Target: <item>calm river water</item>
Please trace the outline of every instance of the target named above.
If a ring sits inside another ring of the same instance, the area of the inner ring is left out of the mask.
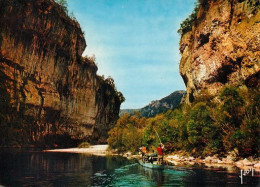
[[[82,154],[62,153],[48,153],[33,151],[12,151],[0,150],[0,186],[56,186],[60,187],[67,186],[73,186],[77,187],[84,186],[120,186],[124,187],[131,186],[212,186],[240,186],[239,170],[234,169],[228,170],[223,168],[221,169],[214,169],[179,167],[169,170],[158,171],[144,168],[138,164],[135,160],[127,160],[126,158],[118,157],[105,157],[91,156]],[[259,176],[252,177],[248,176],[244,178],[244,186],[258,186],[260,183]]]

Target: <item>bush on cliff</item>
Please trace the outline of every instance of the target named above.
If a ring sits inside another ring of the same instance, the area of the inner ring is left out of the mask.
[[[180,27],[178,31],[177,31],[181,36],[186,33],[192,30],[192,27],[197,20],[197,15],[199,11],[200,6],[201,7],[205,9],[209,8],[208,7],[208,1],[206,0],[197,0],[197,2],[195,2],[195,6],[192,12],[180,25]]]
[[[193,26],[195,19],[196,21],[198,11],[199,9],[199,3],[196,3],[193,11],[180,25],[180,27],[178,31],[177,31],[181,36],[186,33],[192,30],[192,26]]]
[[[67,0],[55,0],[62,8],[67,14],[68,12],[67,6],[68,6]]]

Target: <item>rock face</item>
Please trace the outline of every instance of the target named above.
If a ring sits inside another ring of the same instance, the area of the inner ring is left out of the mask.
[[[181,102],[181,101],[183,97],[186,93],[186,91],[185,91],[179,90],[181,91],[176,91],[165,97],[159,100],[153,101],[148,105],[142,108],[140,111],[142,115],[143,116],[148,117],[152,117],[160,113],[177,108]]]
[[[180,91],[176,91],[165,97],[159,100],[153,101],[151,103],[140,109],[126,109],[120,110],[120,116],[126,113],[134,114],[135,110],[136,112],[140,112],[141,115],[145,117],[152,117],[157,115],[168,110],[172,110],[178,107],[186,93],[186,91],[178,90]]]
[[[110,124],[117,120],[121,102],[122,102],[122,94],[116,91],[111,80],[105,80],[96,74],[98,68],[93,61],[87,58],[81,56],[86,45],[82,30],[77,22],[69,18],[61,6],[51,0],[0,0],[0,105],[1,103],[0,116],[1,136],[0,145],[17,144],[53,144],[64,145],[65,139],[69,142],[74,142],[85,140],[90,137],[96,140],[105,141]]]
[[[211,0],[209,1],[200,1],[200,6],[197,14],[197,18],[192,27],[192,31],[183,34],[180,43],[180,49],[182,56],[180,64],[180,72],[183,78],[187,88],[187,92],[186,103],[190,103],[203,92],[205,92],[211,95],[216,95],[221,88],[225,85],[245,85],[248,87],[260,87],[260,10],[260,2],[253,0]]]

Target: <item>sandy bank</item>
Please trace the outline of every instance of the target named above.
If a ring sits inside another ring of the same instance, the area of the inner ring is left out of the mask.
[[[58,149],[48,150],[44,150],[44,152],[54,152],[71,153],[82,153],[95,155],[99,155],[103,156],[109,154],[110,152],[108,150],[108,145],[93,145],[88,148],[74,148]]]

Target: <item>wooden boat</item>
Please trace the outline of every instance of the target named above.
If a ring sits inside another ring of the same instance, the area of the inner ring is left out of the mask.
[[[157,169],[161,170],[164,169],[164,165],[154,164],[156,163],[143,162],[143,160],[141,159],[139,160],[138,160],[140,165],[142,165],[144,167],[152,169]]]

